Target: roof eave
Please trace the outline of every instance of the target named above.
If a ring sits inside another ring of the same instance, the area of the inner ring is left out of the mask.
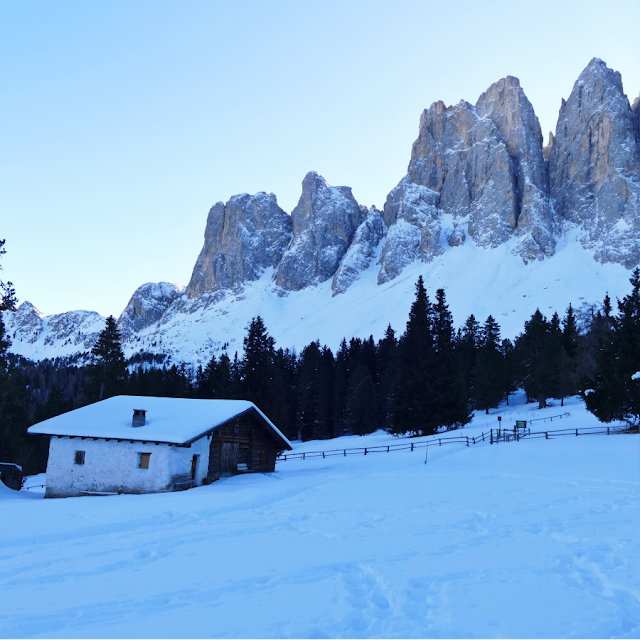
[[[84,440],[112,440],[122,442],[135,442],[155,444],[165,444],[177,446],[185,446],[190,445],[193,441],[197,440],[200,436],[194,440],[187,442],[181,442],[160,440],[149,438],[143,439],[139,438],[135,438],[111,436],[87,436],[73,435],[61,433],[54,433],[34,432],[28,431],[28,435],[44,435],[54,437],[78,438]]]

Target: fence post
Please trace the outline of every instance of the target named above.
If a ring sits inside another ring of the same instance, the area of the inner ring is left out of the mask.
[[[578,429],[576,429],[576,436],[578,436]]]
[[[493,430],[491,427],[490,436],[490,443],[492,446],[493,442]]]
[[[548,439],[548,432],[545,432],[545,439]]]
[[[414,443],[411,443],[411,451],[415,450],[414,449]]]
[[[610,429],[611,428],[607,427],[607,435],[610,435]]]
[[[391,447],[387,446],[387,452],[390,452],[390,448]]]
[[[325,457],[325,453],[323,450],[322,455],[323,453],[323,460]]]
[[[468,448],[469,444],[469,437],[466,437],[466,445]]]
[[[303,460],[305,460],[305,454],[303,451]]]
[[[367,453],[367,448],[364,448],[364,454],[366,457]]]
[[[343,450],[344,456],[345,458],[346,456],[346,450],[347,449]]]
[[[441,439],[439,439],[439,446],[441,446]]]

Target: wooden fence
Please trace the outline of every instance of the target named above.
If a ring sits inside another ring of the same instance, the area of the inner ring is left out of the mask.
[[[412,440],[396,444],[338,449],[293,453],[283,453],[278,457],[278,461],[285,461],[297,459],[305,460],[309,458],[326,458],[336,456],[346,457],[350,455],[368,455],[378,453],[388,453],[397,451],[408,450],[412,451],[429,447],[451,444],[462,444],[468,447],[481,443],[494,444],[530,439],[543,438],[548,440],[563,436],[595,435],[602,434],[610,435],[622,433],[628,429],[625,425],[604,426],[542,431],[531,431],[529,427],[525,430],[515,428],[511,429],[498,428],[490,430],[475,436],[448,436],[436,437],[426,440]]]

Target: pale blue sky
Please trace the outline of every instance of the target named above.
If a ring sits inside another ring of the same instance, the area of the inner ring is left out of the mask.
[[[28,1],[0,0],[0,119],[4,126],[0,142],[0,236],[7,239],[3,278],[13,280],[20,300],[28,299],[46,313],[86,308],[118,316],[136,287],[151,280],[187,283],[202,243],[207,212],[214,203],[241,192],[273,191],[289,213],[300,195],[300,183],[308,170],[318,170],[331,184],[351,186],[358,202],[381,207],[388,192],[405,174],[421,111],[440,98],[448,105],[463,99],[473,102],[492,83],[508,74],[517,76],[538,114],[545,136],[554,127],[561,98],[568,96],[579,73],[595,55],[622,73],[625,89],[631,100],[640,93],[640,4],[637,0],[505,2],[375,2],[240,2],[136,0]]]

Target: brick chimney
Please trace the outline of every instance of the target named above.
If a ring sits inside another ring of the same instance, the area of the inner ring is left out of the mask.
[[[133,428],[140,427],[144,426],[146,422],[146,410],[134,409],[133,411],[132,426]]]

